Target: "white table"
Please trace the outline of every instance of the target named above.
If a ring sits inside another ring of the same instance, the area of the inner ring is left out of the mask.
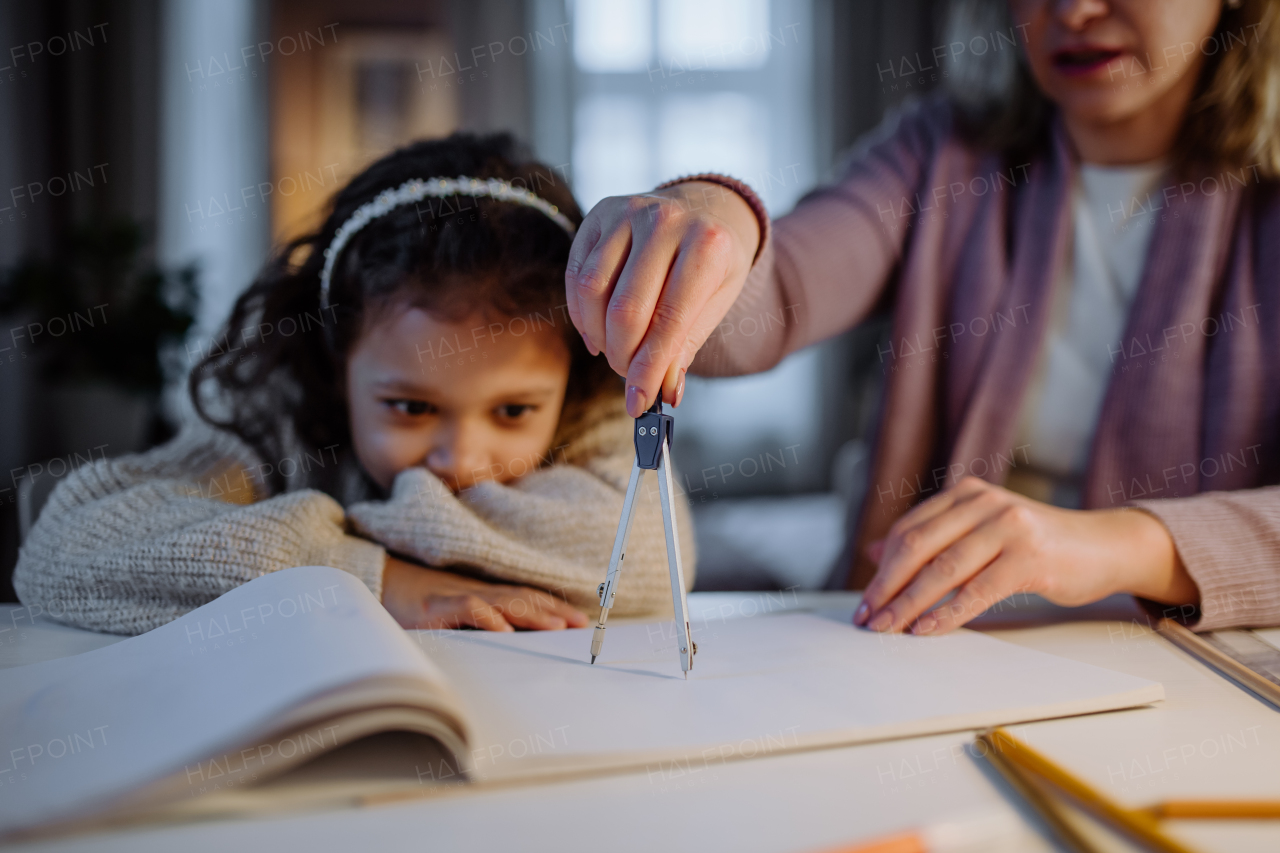
[[[735,851],[816,851],[949,818],[1006,814],[1023,828],[1010,850],[1053,851],[984,763],[969,753],[972,733],[958,733],[711,766],[680,776],[652,772],[520,788],[457,793],[378,807],[240,821],[208,822],[63,839],[11,849],[54,851],[396,850],[450,850]],[[1032,599],[1010,602],[982,619],[981,628],[1004,640],[1164,683],[1168,698],[1159,706],[1017,726],[1016,733],[1104,792],[1132,805],[1173,797],[1280,798],[1280,712],[1202,666],[1139,624],[1137,608],[1118,598],[1072,612]],[[0,606],[0,667],[25,664],[89,650],[120,639],[62,627],[12,606]],[[851,613],[858,599],[854,593],[699,593],[689,597],[693,619],[739,618],[788,609],[839,609]],[[1280,821],[1170,821],[1168,830],[1201,850],[1280,851]]]

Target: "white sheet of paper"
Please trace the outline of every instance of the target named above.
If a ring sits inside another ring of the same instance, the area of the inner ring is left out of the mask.
[[[248,738],[281,725],[294,705],[365,677],[382,675],[401,676],[435,672],[362,583],[350,574],[328,567],[298,567],[258,578],[165,626],[119,643],[71,657],[0,671],[0,783],[0,832],[70,815],[78,815],[189,766],[194,784],[204,783],[198,762],[219,750],[240,748]],[[298,748],[316,751],[332,744],[335,732],[318,731]],[[252,775],[252,750],[241,778]],[[371,623],[385,623],[386,631],[369,630]]]
[[[662,774],[680,773],[693,762],[716,762],[802,749],[941,732],[1136,706],[1164,698],[1157,683],[1041,653],[964,630],[938,639],[879,635],[815,614],[767,615],[694,626],[699,651],[689,681],[680,675],[672,623],[613,626],[597,664],[588,665],[591,630],[503,634],[455,631],[403,633],[359,580],[334,568],[300,567],[261,577],[157,630],[95,651],[0,673],[0,832],[93,811],[184,769],[204,783],[200,760],[301,722],[296,707],[308,700],[350,705],[357,696],[340,688],[373,678],[400,677],[449,682],[460,700],[471,733],[469,762],[478,781],[640,767]],[[381,692],[381,703],[413,705],[423,697],[409,688],[388,687]],[[333,746],[318,731],[316,747]]]
[[[673,625],[620,625],[609,628],[600,659],[589,665],[590,629],[505,635],[455,631],[421,632],[420,641],[458,691],[472,726],[474,771],[482,781],[532,775],[549,766],[567,769],[604,763],[667,772],[669,762],[721,760],[813,747],[929,734],[1138,706],[1164,699],[1162,684],[1017,646],[965,629],[938,638],[877,634],[822,615],[802,613],[741,618],[694,628],[698,651],[688,681],[683,678],[675,652]]]

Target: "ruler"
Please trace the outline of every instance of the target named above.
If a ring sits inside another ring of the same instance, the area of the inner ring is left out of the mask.
[[[1165,617],[1157,625],[1157,631],[1171,642],[1280,709],[1280,650],[1259,638],[1251,630],[1231,629],[1198,634]]]

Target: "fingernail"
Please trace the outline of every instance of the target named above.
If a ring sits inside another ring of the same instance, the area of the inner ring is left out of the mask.
[[[865,602],[861,602],[854,615],[853,620],[853,624],[860,626],[865,622],[870,612],[870,606]]]
[[[679,406],[682,400],[685,386],[685,375],[686,371],[682,368],[679,372],[675,392],[675,400],[673,405],[677,407]]]
[[[920,635],[927,634],[933,631],[937,626],[937,619],[931,615],[927,614],[918,619],[912,630],[912,634]]]
[[[886,631],[891,627],[893,620],[892,613],[887,611],[879,614],[871,623],[868,627],[872,630],[878,632],[882,632]]]
[[[584,344],[589,352],[594,356],[598,355],[599,351],[595,348],[590,340],[586,335],[585,332],[580,332]]]
[[[647,398],[643,390],[633,385],[628,387],[626,394],[626,407],[631,417],[636,418],[640,416],[648,407]]]

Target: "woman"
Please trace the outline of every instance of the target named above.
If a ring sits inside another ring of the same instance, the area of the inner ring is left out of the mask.
[[[887,384],[868,490],[848,554],[851,586],[868,585],[854,622],[879,630],[937,633],[959,626],[1007,595],[1026,590],[1070,606],[1127,591],[1200,629],[1280,622],[1280,361],[1267,342],[1280,339],[1280,0],[986,0],[952,9],[970,60],[946,67],[949,95],[929,98],[890,120],[856,151],[841,179],[808,195],[791,214],[770,225],[757,198],[742,184],[719,175],[693,176],[638,197],[606,199],[590,212],[574,243],[566,279],[570,313],[587,344],[627,377],[629,411],[634,415],[660,391],[680,399],[685,369],[722,376],[764,370],[795,350],[849,329],[883,301],[894,305],[893,333],[885,358]]]

